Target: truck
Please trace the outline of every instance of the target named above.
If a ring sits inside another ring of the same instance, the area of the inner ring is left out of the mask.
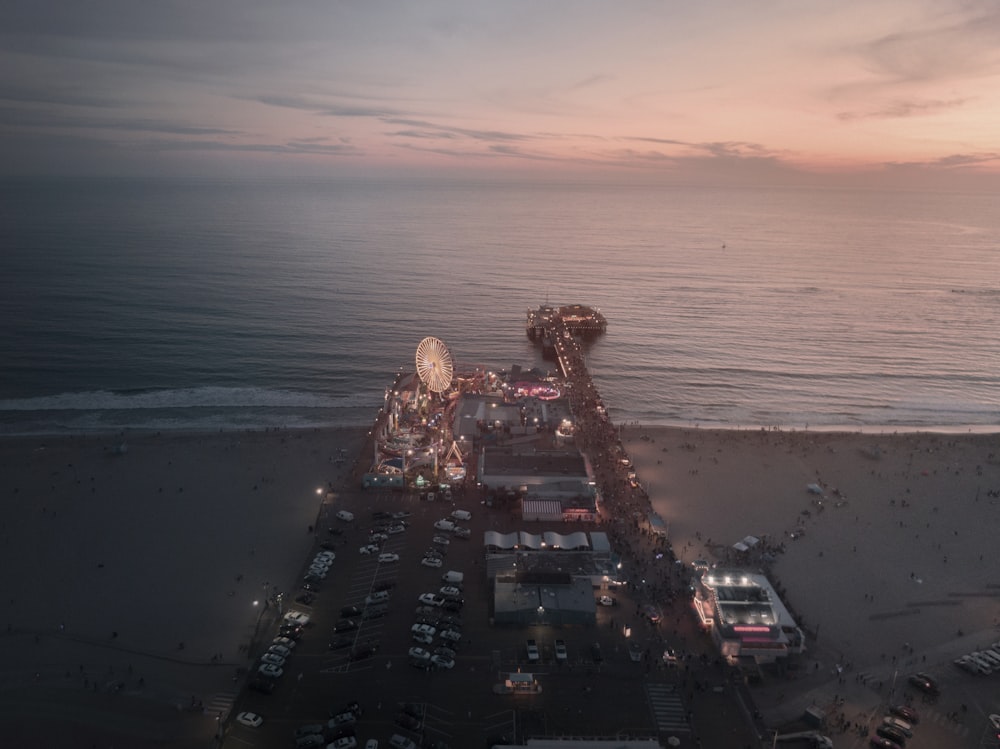
[[[532,663],[539,662],[540,660],[540,653],[536,641],[533,639],[527,639],[526,645],[528,661]]]

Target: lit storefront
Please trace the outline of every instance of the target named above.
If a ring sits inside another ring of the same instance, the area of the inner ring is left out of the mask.
[[[802,653],[805,648],[804,635],[765,575],[737,569],[714,569],[703,574],[697,585],[694,606],[703,627],[711,632],[720,653],[734,663],[739,659],[751,657],[758,663],[769,663],[793,653]]]

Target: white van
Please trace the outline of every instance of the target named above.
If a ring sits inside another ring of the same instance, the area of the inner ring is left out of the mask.
[[[451,517],[456,520],[465,521],[471,520],[472,515],[469,511],[463,510],[456,510],[451,513]]]
[[[441,578],[443,582],[451,584],[459,584],[463,582],[464,578],[464,574],[456,571],[448,571]]]

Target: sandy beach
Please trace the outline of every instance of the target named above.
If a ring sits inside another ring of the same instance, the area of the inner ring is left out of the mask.
[[[1000,527],[1000,439],[990,434],[896,434],[647,428],[636,425],[623,428],[623,441],[654,506],[669,526],[669,537],[678,556],[688,562],[700,557],[721,564],[767,567],[759,552],[739,553],[731,546],[750,534],[782,548],[770,565],[772,576],[811,635],[810,654],[828,675],[836,665],[849,665],[855,673],[881,674],[948,663],[957,655],[1000,639],[1000,574],[992,557]],[[810,483],[820,486],[822,495],[809,490]]]
[[[140,728],[121,726],[123,734],[175,742],[211,731],[211,707],[234,697],[234,671],[248,664],[242,647],[252,639],[260,610],[252,604],[277,590],[292,590],[319,514],[333,512],[338,490],[352,487],[365,431],[350,429],[129,437],[124,455],[115,449],[121,438],[6,439],[0,442],[0,490],[5,510],[0,529],[5,592],[0,683],[12,698],[0,719],[12,736],[53,715],[51,694],[57,694],[68,718],[78,714],[85,700],[103,699],[102,708],[87,707],[94,723],[149,711]],[[681,559],[759,563],[760,559],[733,557],[732,545],[750,533],[784,549],[770,566],[789,603],[817,638],[814,650],[859,670],[886,665],[906,642],[918,653],[942,658],[969,638],[1000,639],[1000,575],[990,557],[996,544],[1000,498],[1000,443],[995,435],[862,434],[631,427],[622,428],[623,441]],[[809,483],[822,486],[822,496],[808,491]],[[192,699],[205,709],[190,710]]]
[[[281,431],[159,436],[7,439],[0,441],[0,470],[4,511],[0,526],[0,561],[4,574],[0,683],[8,697],[0,718],[6,738],[20,736],[38,746],[39,721],[45,721],[47,737],[58,738],[60,716],[99,726],[104,736],[119,729],[133,747],[167,738],[181,746],[185,738],[211,735],[215,711],[227,708],[235,695],[235,670],[249,665],[244,649],[254,636],[264,598],[280,590],[292,591],[311,542],[309,531],[321,510],[336,506],[336,493],[352,470],[366,432],[361,429],[313,431]],[[123,715],[146,715],[119,726]],[[100,709],[84,702],[103,698]]]

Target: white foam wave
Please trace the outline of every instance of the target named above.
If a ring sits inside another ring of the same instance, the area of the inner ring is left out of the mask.
[[[336,409],[366,407],[377,407],[381,402],[380,394],[356,393],[345,396],[332,396],[319,393],[278,389],[207,386],[181,389],[168,389],[126,393],[107,391],[73,392],[47,396],[0,400],[0,411],[90,411],[172,409],[267,408],[312,409]]]

